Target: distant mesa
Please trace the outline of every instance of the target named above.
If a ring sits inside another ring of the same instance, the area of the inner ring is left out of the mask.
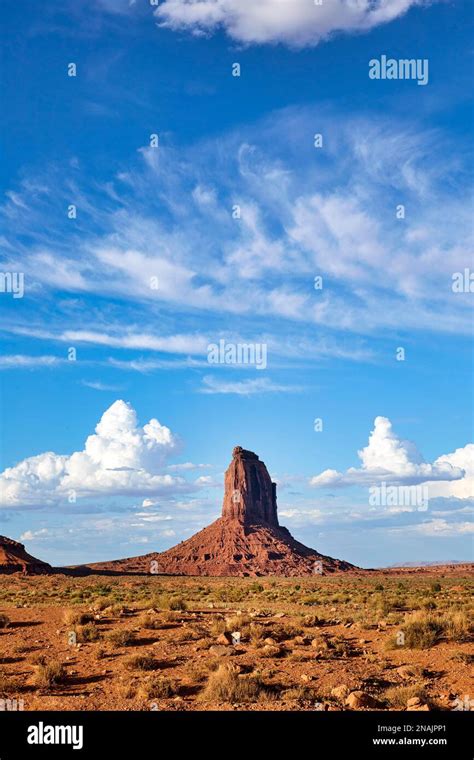
[[[4,536],[0,536],[0,574],[6,574],[18,572],[22,572],[26,575],[33,574],[42,574],[50,572],[52,569],[49,564],[37,559],[26,552],[24,545],[14,540]]]
[[[346,561],[331,558],[305,546],[293,538],[287,529],[279,525],[277,510],[276,484],[272,482],[264,462],[254,453],[238,446],[233,449],[232,460],[225,474],[222,516],[210,525],[176,546],[162,553],[154,553],[132,558],[88,565],[91,570],[114,572],[154,572],[158,573],[195,576],[314,576],[342,571],[359,570]]]

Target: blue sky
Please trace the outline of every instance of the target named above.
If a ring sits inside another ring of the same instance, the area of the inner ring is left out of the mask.
[[[1,292],[1,470],[0,532],[25,542],[29,551],[54,564],[108,559],[168,548],[219,515],[224,473],[234,444],[256,450],[277,482],[280,519],[302,542],[365,567],[415,560],[467,559],[471,556],[473,488],[472,371],[472,291],[453,291],[453,276],[472,267],[472,101],[472,10],[468,2],[385,0],[355,4],[343,0],[248,3],[236,0],[160,2],[95,0],[4,5],[1,274],[23,275],[24,293]],[[430,81],[368,79],[369,60],[382,56],[428,60]],[[220,342],[266,347],[266,366],[209,363],[208,345]],[[429,506],[370,503],[370,487],[427,487]],[[234,63],[240,63],[240,77],[231,76]],[[68,64],[76,64],[76,77],[68,76]]]

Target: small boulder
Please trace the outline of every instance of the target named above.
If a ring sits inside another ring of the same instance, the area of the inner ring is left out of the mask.
[[[415,669],[409,665],[403,665],[396,668],[396,672],[401,676],[403,680],[410,680],[417,677],[417,673]]]
[[[331,695],[339,699],[344,699],[350,692],[349,687],[348,689],[347,685],[344,684],[339,686],[335,687],[331,690]]]
[[[209,652],[214,655],[219,656],[230,656],[234,651],[231,647],[222,645],[214,645],[210,647]]]
[[[376,699],[367,693],[359,690],[355,690],[349,694],[346,700],[346,705],[353,709],[371,708],[373,709],[381,707],[381,703]]]

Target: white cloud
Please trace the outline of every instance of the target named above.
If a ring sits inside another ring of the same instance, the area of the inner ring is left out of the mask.
[[[189,30],[196,35],[209,34],[221,28],[233,39],[242,43],[285,43],[291,46],[299,47],[315,45],[338,32],[361,32],[391,21],[401,16],[412,6],[420,4],[423,0],[325,0],[319,5],[312,0],[164,0],[155,12],[160,25],[176,30]]]
[[[448,537],[460,535],[468,535],[474,533],[474,522],[457,522],[449,523],[443,519],[435,519],[428,522],[424,522],[415,526],[411,526],[407,529],[422,535],[432,537]]]
[[[105,384],[100,381],[89,381],[83,380],[82,385],[89,388],[100,391],[118,391],[122,389],[117,386]]]
[[[28,530],[21,534],[20,541],[31,541],[43,538],[49,535],[50,531],[45,528],[34,531]]]
[[[203,487],[214,486],[220,485],[221,484],[216,484],[212,476],[206,475],[208,476],[199,476],[195,481],[196,485],[203,486]]]
[[[465,476],[460,480],[449,483],[437,482],[428,482],[429,492],[432,497],[453,497],[463,499],[474,499],[474,444],[467,444],[465,447],[456,449],[453,453],[440,456],[434,463],[435,466],[440,466],[449,465],[461,469],[465,472]]]
[[[177,447],[177,441],[171,430],[154,418],[142,427],[138,427],[136,413],[129,403],[117,399],[105,412],[95,429],[95,434],[88,436],[83,450],[65,456],[49,452],[27,458],[14,467],[7,468],[0,476],[0,505],[11,508],[32,506],[66,504],[72,492],[79,496],[105,496],[154,494],[186,488],[185,481],[162,472],[166,459]]]
[[[367,115],[340,115],[327,108],[287,108],[258,123],[177,151],[164,143],[160,150],[160,170],[147,160],[152,149],[144,149],[127,173],[127,180],[115,177],[110,183],[119,202],[109,207],[106,192],[97,198],[97,188],[88,186],[86,176],[78,177],[94,233],[66,237],[44,227],[42,220],[55,212],[51,204],[54,193],[32,197],[30,186],[23,183],[16,192],[26,200],[31,213],[24,215],[10,199],[4,205],[5,229],[12,241],[5,249],[5,269],[27,272],[29,285],[21,315],[11,314],[3,327],[20,335],[122,349],[167,352],[195,358],[204,353],[213,316],[219,314],[219,332],[225,333],[238,314],[241,332],[274,332],[274,343],[282,345],[281,333],[300,332],[293,344],[324,342],[330,330],[370,333],[382,328],[423,330],[468,334],[471,327],[469,294],[451,292],[452,274],[469,266],[467,252],[472,245],[471,207],[463,173],[463,158],[453,145],[440,156],[438,145],[448,137],[437,130],[422,130],[398,119]],[[44,313],[40,322],[39,298],[58,291],[67,291],[83,301],[83,308],[59,310],[53,331]],[[89,302],[94,302],[97,329],[84,329],[82,315]],[[394,210],[402,197],[411,210],[409,225],[396,219]],[[316,158],[312,142],[315,126],[325,135],[324,149]],[[156,328],[156,308],[166,315],[161,335]],[[125,368],[147,371],[149,357]],[[319,292],[312,287],[315,274],[323,275],[324,287]],[[241,219],[232,219],[232,207],[237,201],[241,207]],[[44,178],[53,187],[62,186],[56,174]],[[285,330],[277,329],[271,318],[286,320]],[[158,289],[150,288],[150,277],[157,277]],[[122,303],[120,318],[115,302],[118,296]],[[114,302],[106,312],[106,298]]]
[[[349,468],[344,474],[329,468],[311,479],[310,484],[318,487],[351,486],[356,485],[369,486],[379,483],[402,484],[413,485],[430,482],[443,481],[447,482],[446,495],[453,495],[452,481],[467,483],[469,474],[463,466],[474,449],[474,444],[469,444],[463,449],[458,449],[457,453],[440,456],[433,464],[425,463],[415,444],[406,440],[401,440],[393,431],[389,418],[379,416],[375,418],[373,430],[370,435],[368,445],[357,453],[362,464],[360,468]],[[440,494],[430,492],[430,497]]]
[[[66,362],[66,359],[50,355],[44,355],[40,356],[15,354],[13,355],[6,355],[0,356],[0,369],[10,369],[21,368],[25,369],[29,368],[52,367]]]
[[[199,393],[210,394],[232,394],[245,396],[273,392],[283,392],[287,393],[300,391],[299,387],[282,385],[275,383],[270,378],[260,378],[241,381],[232,381],[220,380],[212,376],[205,376],[202,381],[203,385],[200,389]]]
[[[171,471],[187,470],[204,469],[210,469],[213,465],[201,463],[200,464],[196,464],[192,462],[183,462],[185,463],[180,463],[169,465],[167,469]]]

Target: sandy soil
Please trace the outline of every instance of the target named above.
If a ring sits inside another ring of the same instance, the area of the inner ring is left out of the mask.
[[[473,644],[469,632],[442,630],[426,648],[413,648],[397,644],[397,636],[414,616],[438,619],[451,615],[464,616],[472,598],[472,577],[438,576],[439,588],[432,579],[377,575],[311,579],[239,579],[131,577],[108,578],[24,577],[17,575],[0,578],[0,610],[9,620],[0,630],[0,698],[23,700],[24,710],[205,710],[209,709],[274,710],[407,709],[474,709],[474,686],[472,676]],[[227,699],[205,690],[207,684],[220,665],[239,684],[256,678],[260,688],[254,696],[245,697],[238,690]],[[41,666],[58,663],[64,667],[57,684],[38,681]],[[109,640],[114,631],[131,631],[133,638],[127,645]],[[64,620],[68,613],[90,615],[80,623]],[[241,642],[232,644],[231,633],[241,632]],[[97,640],[82,641],[88,629]],[[144,656],[144,662],[129,660],[138,655]],[[366,695],[347,699],[353,691]],[[154,628],[144,627],[150,619]],[[185,605],[187,609],[168,609]]]

